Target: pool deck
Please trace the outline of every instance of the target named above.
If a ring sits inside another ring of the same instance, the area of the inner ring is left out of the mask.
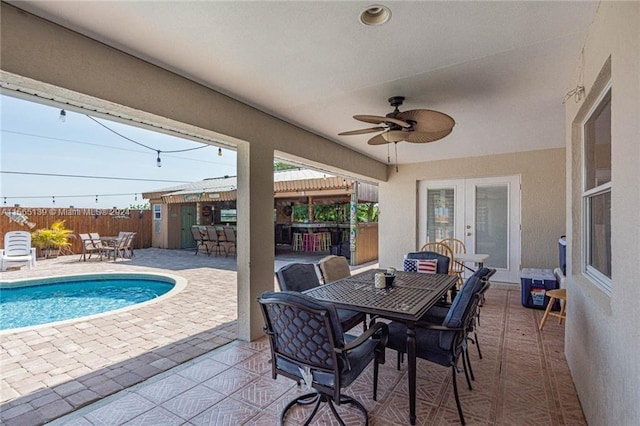
[[[78,261],[80,255],[64,256],[55,259],[39,260],[31,271],[24,267],[2,273],[1,280],[10,280],[98,272],[149,272],[175,275],[188,279],[188,285],[183,291],[167,299],[145,306],[119,313],[108,313],[86,321],[76,321],[0,333],[0,423],[28,425],[46,422],[168,370],[236,339],[237,300],[236,281],[236,259],[232,256],[212,256],[187,250],[150,249],[136,250],[133,258],[114,262],[92,258],[86,262]],[[295,259],[306,260],[303,254],[284,254],[275,261],[274,270]],[[316,261],[321,255],[305,257],[309,261]]]

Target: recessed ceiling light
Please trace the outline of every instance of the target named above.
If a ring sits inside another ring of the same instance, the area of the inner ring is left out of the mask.
[[[385,6],[381,5],[373,5],[366,8],[360,15],[360,21],[364,24],[369,26],[373,26],[380,25],[385,23],[389,20],[391,16],[391,12],[389,8]]]

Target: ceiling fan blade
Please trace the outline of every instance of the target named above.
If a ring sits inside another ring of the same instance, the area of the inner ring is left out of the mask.
[[[372,137],[374,138],[369,139],[368,144],[371,145],[383,145],[389,143],[389,142],[384,139],[381,134],[379,135]]]
[[[397,118],[408,121],[414,122],[413,129],[416,132],[429,132],[427,133],[441,132],[447,130],[451,130],[455,124],[455,120],[448,115],[441,112],[431,110],[420,109],[416,110],[411,110],[398,113]]]
[[[342,136],[347,135],[357,135],[376,132],[385,130],[385,128],[383,127],[374,127],[372,128],[361,129],[359,130],[347,131],[339,133],[338,135]]]
[[[406,122],[400,119],[393,118],[389,117],[369,115],[356,115],[352,117],[357,120],[369,123],[378,124],[388,123],[392,123],[402,127],[409,127],[409,123]]]
[[[405,141],[413,143],[427,143],[436,141],[445,137],[452,132],[452,128],[437,132],[417,132],[415,131],[410,133],[405,139]]]

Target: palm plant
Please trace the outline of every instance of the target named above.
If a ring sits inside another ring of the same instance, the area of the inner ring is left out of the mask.
[[[34,231],[31,235],[33,245],[41,249],[41,254],[45,257],[57,257],[60,249],[69,247],[71,244],[69,238],[73,231],[64,227],[64,220],[57,220],[48,228],[44,228]]]

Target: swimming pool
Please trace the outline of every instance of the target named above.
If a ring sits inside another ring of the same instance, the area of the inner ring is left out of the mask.
[[[173,294],[184,286],[183,279],[160,274],[104,273],[56,277],[0,283],[0,331],[10,330],[61,321],[83,318],[145,304]]]

